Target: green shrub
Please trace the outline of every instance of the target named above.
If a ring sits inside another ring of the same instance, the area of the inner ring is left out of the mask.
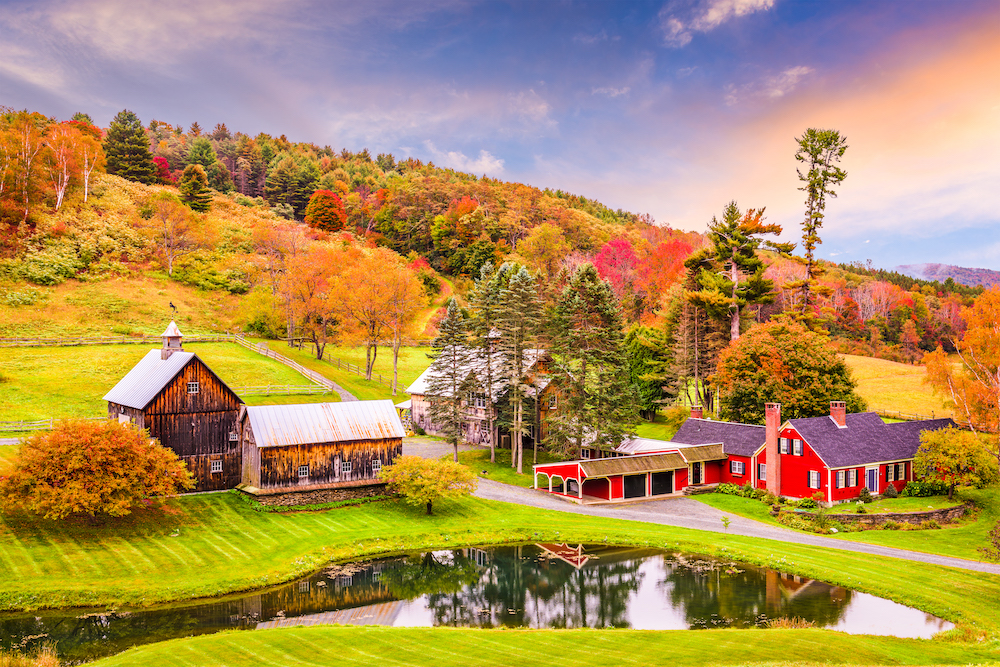
[[[740,488],[740,494],[744,497],[752,498],[754,494],[754,489],[750,482],[746,481]]]
[[[866,503],[870,503],[874,501],[874,499],[869,489],[865,486],[866,487],[862,487],[858,498],[861,502]]]
[[[904,497],[929,497],[941,495],[945,495],[948,490],[948,486],[942,483],[921,481],[910,481],[905,486],[901,494]]]
[[[899,494],[894,484],[888,483],[883,493],[883,498],[890,499],[894,499],[899,497]]]
[[[778,504],[779,501],[777,496],[770,492],[766,492],[764,496],[763,501],[765,504],[773,506]]]
[[[743,494],[740,486],[730,483],[719,483],[715,489],[715,493],[718,493],[727,495],[742,496]]]
[[[810,498],[805,498],[798,501],[798,507],[802,509],[810,510],[814,510],[818,507],[817,503],[814,499]]]
[[[941,529],[941,525],[937,520],[933,519],[929,519],[922,522],[921,527],[925,529]]]
[[[865,514],[868,512],[867,511],[863,502],[859,501],[856,506],[856,513],[859,514]]]
[[[882,530],[900,530],[900,524],[892,520],[884,522],[881,526]]]
[[[44,299],[46,295],[41,291],[34,288],[25,286],[24,288],[17,291],[12,290],[0,292],[0,301],[6,305],[17,307],[34,305],[37,302]]]

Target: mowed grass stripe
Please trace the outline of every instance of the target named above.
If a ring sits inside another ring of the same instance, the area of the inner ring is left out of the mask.
[[[93,663],[97,667],[155,664],[213,666],[370,664],[444,667],[473,665],[505,667],[518,664],[565,664],[600,667],[622,663],[645,664],[722,665],[748,663],[812,664],[823,663],[858,665],[885,664],[964,664],[998,661],[1000,652],[995,645],[975,645],[947,642],[850,635],[824,630],[712,630],[684,631],[588,630],[487,630],[444,628],[393,628],[316,626],[245,632],[230,632],[184,639],[145,646]]]

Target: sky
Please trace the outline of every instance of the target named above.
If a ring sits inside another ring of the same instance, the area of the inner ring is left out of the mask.
[[[742,208],[766,208],[766,221],[784,226],[783,240],[798,241],[805,207],[796,170],[796,140],[808,127],[835,129],[847,138],[846,179],[828,205],[818,254],[836,262],[872,261],[878,267],[934,262],[1000,270],[1000,4],[994,0],[723,0],[474,2],[465,0],[314,2],[306,0],[0,0],[0,105],[33,110],[61,119],[85,111],[103,128],[125,107],[143,119],[210,128],[223,121],[231,131],[285,135],[291,140],[431,161],[438,165],[580,194],[619,209],[651,214],[659,224],[698,232],[733,199]]]

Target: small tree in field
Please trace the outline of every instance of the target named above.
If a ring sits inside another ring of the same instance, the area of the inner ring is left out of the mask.
[[[928,481],[940,482],[949,485],[948,499],[952,499],[955,487],[961,485],[974,486],[980,488],[995,482],[1000,478],[990,456],[975,433],[950,427],[935,431],[926,431],[921,434],[921,444],[914,459],[913,466],[915,474]]]
[[[407,503],[419,506],[425,505],[427,515],[432,514],[432,505],[434,501],[471,494],[476,490],[478,480],[472,470],[455,462],[426,459],[416,456],[407,455],[396,458],[394,463],[381,469],[380,479],[386,482],[390,491],[402,495]]]
[[[15,459],[13,472],[7,478],[0,478],[0,498],[5,505],[25,509],[49,519],[61,519],[71,515],[102,515],[117,517],[129,514],[136,503],[144,498],[171,494],[194,486],[192,477],[175,453],[161,446],[143,430],[113,421],[74,420],[61,422],[52,432],[33,436],[24,440]]]
[[[335,232],[344,228],[347,224],[347,216],[343,202],[338,195],[329,190],[316,190],[310,197],[305,210],[305,222],[310,226],[328,232]]]

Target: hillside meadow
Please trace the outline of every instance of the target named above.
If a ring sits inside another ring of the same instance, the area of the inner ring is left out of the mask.
[[[925,383],[926,371],[924,366],[899,363],[876,358],[852,355],[841,355],[850,369],[854,378],[858,383],[857,392],[868,404],[869,410],[896,412],[912,415],[923,415],[927,417],[954,417],[952,410],[945,406],[945,397],[934,393],[930,385]]]

